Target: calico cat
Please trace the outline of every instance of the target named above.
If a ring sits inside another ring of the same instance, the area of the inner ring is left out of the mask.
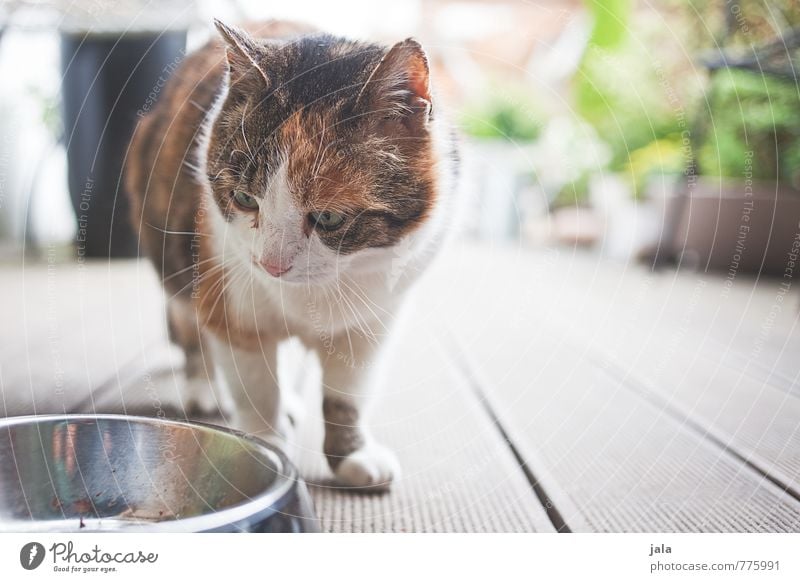
[[[215,22],[221,38],[190,54],[166,85],[155,107],[138,123],[126,164],[126,183],[141,247],[160,273],[166,291],[170,337],[186,352],[186,404],[200,410],[218,407],[217,396],[223,386],[232,405],[230,425],[258,435],[283,432],[286,405],[276,382],[276,348],[282,340],[294,336],[319,354],[323,373],[324,453],[340,483],[355,487],[387,487],[400,471],[394,454],[374,440],[365,425],[364,410],[380,378],[381,360],[408,289],[440,248],[451,208],[455,163],[453,141],[433,105],[428,58],[419,43],[409,39],[388,47],[342,39],[277,21],[242,29]]]

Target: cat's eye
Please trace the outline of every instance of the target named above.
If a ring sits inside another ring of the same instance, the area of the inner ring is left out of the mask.
[[[327,211],[313,212],[309,213],[309,221],[313,226],[326,231],[332,231],[341,227],[345,220],[344,216],[340,213],[326,210]]]
[[[233,191],[233,198],[237,205],[243,208],[251,210],[258,208],[258,202],[256,198],[240,190]]]

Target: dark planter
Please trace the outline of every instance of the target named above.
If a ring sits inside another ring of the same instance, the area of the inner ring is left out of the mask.
[[[755,273],[784,277],[792,253],[797,253],[797,238],[800,234],[800,191],[772,181],[753,181],[750,185],[740,180],[710,177],[701,177],[690,195],[685,197],[672,244],[675,255],[703,270],[713,270],[729,272]]]
[[[69,190],[78,223],[77,245],[79,257],[112,257],[135,256],[137,251],[136,236],[129,224],[128,202],[123,189],[122,166],[133,130],[140,115],[151,108],[158,96],[165,81],[178,65],[185,52],[186,31],[166,31],[162,33],[128,33],[112,35],[62,33],[61,42],[63,114],[68,163]]]

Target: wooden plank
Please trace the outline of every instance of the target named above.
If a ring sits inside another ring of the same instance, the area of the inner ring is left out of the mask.
[[[39,408],[61,410],[69,406],[76,389],[68,390],[67,370],[73,368],[70,354],[64,352],[70,343],[65,336],[65,330],[72,330],[80,319],[76,310],[62,308],[61,296],[76,297],[77,279],[73,277],[62,277],[57,265],[50,266],[38,263],[33,265],[20,265],[3,266],[1,275],[3,282],[0,292],[4,326],[0,327],[0,336],[3,348],[0,363],[0,388],[2,395],[0,414],[25,414]]]
[[[750,376],[743,371],[726,367],[722,358],[717,359],[705,349],[688,341],[676,347],[668,359],[639,345],[630,347],[633,358],[624,361],[606,349],[598,350],[596,358],[606,360],[610,370],[626,380],[627,384],[694,425],[697,431],[707,433],[720,443],[793,492],[800,499],[800,399],[789,393]]]
[[[613,366],[615,373],[648,397],[656,397],[678,416],[684,418],[741,457],[800,497],[800,376],[800,365],[795,361],[791,370],[780,363],[788,361],[786,355],[800,348],[797,314],[773,321],[780,292],[774,281],[735,292],[726,289],[726,280],[718,276],[688,273],[651,275],[634,268],[624,272],[610,264],[608,269],[617,276],[616,293],[597,294],[597,287],[576,299],[567,294],[567,305],[575,305],[575,309],[564,309],[556,302],[553,310],[559,314],[560,333],[571,338],[572,343],[585,346],[603,366]],[[641,300],[632,302],[638,288]]]
[[[767,381],[757,385],[745,373],[723,367],[699,384],[697,378],[709,371],[701,358],[695,364],[684,355],[695,335],[711,335],[721,341],[727,333],[736,350],[748,349],[748,340],[736,330],[757,330],[770,307],[774,288],[733,291],[715,318],[701,292],[720,279],[708,276],[704,284],[693,274],[645,275],[635,267],[616,267],[596,258],[540,253],[488,251],[470,248],[449,258],[436,273],[440,289],[459,289],[448,304],[432,299],[427,312],[449,322],[464,347],[467,361],[486,386],[492,386],[498,412],[517,443],[531,458],[553,476],[580,514],[576,529],[582,529],[581,521],[592,529],[633,531],[708,530],[723,531],[798,530],[798,501],[760,474],[765,471],[778,483],[792,475],[799,451],[794,398]],[[672,407],[675,390],[655,402],[642,387],[651,378],[659,378],[659,386],[673,386],[675,375],[690,372],[687,380],[679,384],[684,397],[699,392],[705,415],[697,415],[698,406],[687,406],[683,417]],[[730,431],[730,443],[696,432],[698,427]],[[778,329],[789,345],[797,341],[791,323]],[[742,461],[758,454],[764,460],[762,472]],[[480,266],[481,278],[474,277],[475,265]],[[575,520],[568,508],[564,519]],[[725,412],[711,416],[715,406]],[[749,313],[737,314],[749,305]]]
[[[165,335],[163,316],[159,316],[162,299],[153,274],[147,264],[134,261],[88,262],[82,268],[73,263],[31,264],[24,267],[10,266],[3,267],[3,320],[9,323],[0,330],[3,351],[0,382],[3,403],[0,414],[64,413],[91,399],[93,389],[114,377],[119,369],[131,360],[146,347]]]
[[[584,522],[593,531],[800,531],[800,503],[771,482],[763,478],[719,446],[686,427],[668,411],[638,395],[622,382],[583,356],[579,349],[550,335],[529,344],[530,356],[538,360],[534,369],[500,353],[490,360],[471,357],[479,383],[490,387],[492,401],[514,443],[524,453],[532,450],[572,501],[580,515],[561,510],[564,520],[576,531],[582,531]]]

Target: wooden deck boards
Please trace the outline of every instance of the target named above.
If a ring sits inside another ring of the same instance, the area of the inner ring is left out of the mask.
[[[566,523],[574,531],[794,531],[800,524],[800,503],[727,452],[671,414],[669,410],[631,390],[626,383],[589,361],[575,362],[567,369],[562,364],[576,353],[576,346],[539,340],[532,348],[538,362],[533,371],[499,355],[478,365],[476,375],[491,390],[491,400],[515,444],[526,457],[536,452],[531,468],[535,475],[542,464],[553,478],[544,484],[546,490],[563,489],[571,499],[571,506],[560,511]]]
[[[109,267],[107,263],[89,263],[82,269],[72,263],[59,263],[52,266],[32,264],[24,267],[3,267],[0,272],[3,282],[0,291],[4,326],[0,339],[3,355],[0,365],[4,410],[7,415],[68,412],[90,400],[93,393],[99,386],[113,382],[120,370],[152,344],[165,336],[165,326],[160,313],[162,297],[150,268],[135,261],[121,261]]]
[[[731,289],[721,307],[717,295],[724,280],[716,275],[681,273],[652,274],[635,267],[626,267],[580,255],[562,257],[530,252],[485,253],[472,248],[444,263],[436,275],[461,291],[452,303],[435,310],[451,327],[478,384],[483,387],[515,444],[528,459],[533,473],[542,472],[548,493],[562,498],[563,517],[573,530],[632,531],[798,531],[797,461],[800,456],[800,415],[793,372],[781,353],[796,346],[797,311],[786,309],[787,317],[774,325],[752,359],[770,363],[771,367],[725,366],[732,353],[747,353],[772,306],[774,285]],[[470,265],[482,265],[482,281],[503,281],[502,285],[483,284],[471,276]],[[471,306],[482,306],[481,319],[464,317]],[[769,370],[783,365],[782,375],[775,380]]]
[[[800,373],[797,292],[778,302],[777,284],[738,277],[729,285],[723,276],[667,271],[658,274],[569,251],[542,252],[467,246],[449,250],[419,287],[403,340],[392,364],[391,381],[375,410],[376,433],[398,452],[406,472],[389,495],[355,495],[332,488],[319,449],[321,422],[314,364],[306,360],[298,380],[310,386],[306,436],[296,447],[325,531],[552,531],[562,520],[571,531],[800,531]],[[177,395],[182,357],[166,344],[162,297],[154,275],[145,263],[124,261],[90,265],[81,271],[69,264],[0,267],[2,317],[0,375],[0,415],[88,410],[181,416]]]

